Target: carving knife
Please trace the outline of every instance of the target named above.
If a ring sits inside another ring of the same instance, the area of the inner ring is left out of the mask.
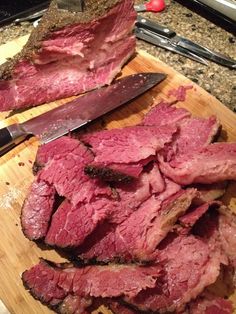
[[[29,135],[34,135],[43,143],[49,142],[70,132],[115,109],[142,94],[162,81],[166,78],[166,75],[162,73],[140,73],[127,76],[116,81],[108,87],[103,87],[90,92],[67,103],[40,115],[25,122],[20,124],[13,124],[0,130],[0,156],[25,139]]]

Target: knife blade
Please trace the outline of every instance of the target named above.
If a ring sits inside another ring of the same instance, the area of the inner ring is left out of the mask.
[[[147,91],[162,81],[166,78],[166,74],[160,73],[140,73],[127,76],[116,81],[108,87],[103,87],[90,92],[67,103],[20,124],[13,124],[0,130],[0,155],[4,154],[20,142],[24,140],[28,135],[34,135],[43,143],[47,143],[72,131],[87,124],[99,117],[117,108]]]
[[[209,49],[190,40],[181,36],[177,35],[175,31],[168,27],[159,24],[142,16],[138,15],[136,25],[137,28],[142,30],[143,29],[147,31],[148,33],[153,34],[161,39],[166,39],[166,47],[165,48],[171,50],[171,46],[175,48],[173,48],[177,53],[179,49],[183,52],[185,49],[186,57],[189,52],[191,56],[196,56],[202,59],[205,58],[212,61],[224,66],[234,69],[236,68],[236,60],[224,55]]]
[[[202,58],[181,47],[178,47],[170,44],[168,39],[164,38],[166,37],[159,36],[155,33],[149,30],[144,29],[140,28],[135,28],[135,33],[136,37],[140,39],[150,43],[157,46],[179,54],[193,60],[203,64],[207,66],[207,62]]]

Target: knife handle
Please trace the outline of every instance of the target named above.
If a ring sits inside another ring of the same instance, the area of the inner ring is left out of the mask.
[[[136,26],[142,28],[149,30],[156,33],[157,34],[167,38],[171,38],[175,36],[176,34],[174,31],[167,27],[161,25],[146,18],[139,15],[138,15],[136,23]]]
[[[24,140],[27,135],[27,133],[21,128],[19,124],[14,124],[7,127],[0,129],[0,156],[4,154],[14,147],[22,141]]]

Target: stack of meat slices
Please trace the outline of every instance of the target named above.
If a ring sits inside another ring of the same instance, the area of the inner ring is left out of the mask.
[[[75,258],[84,262],[83,266],[68,264],[59,265],[43,260],[37,265],[23,273],[22,278],[25,285],[32,295],[60,313],[91,313],[93,307],[101,303],[105,304],[115,313],[165,313],[170,312],[190,314],[219,313],[232,313],[232,305],[230,301],[215,295],[209,291],[208,287],[217,281],[222,268],[232,275],[236,264],[236,217],[217,199],[224,194],[227,180],[236,180],[236,143],[213,143],[219,131],[219,122],[214,116],[204,119],[192,117],[188,111],[165,103],[161,103],[151,109],[139,125],[85,134],[78,139],[64,137],[39,148],[34,168],[36,176],[22,210],[21,222],[24,234],[31,240],[44,241],[47,245],[63,249]]]

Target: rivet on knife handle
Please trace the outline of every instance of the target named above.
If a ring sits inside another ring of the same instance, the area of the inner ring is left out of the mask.
[[[10,126],[0,129],[0,155],[2,155],[19,143],[24,140],[27,135],[21,128],[18,124],[14,124]]]

